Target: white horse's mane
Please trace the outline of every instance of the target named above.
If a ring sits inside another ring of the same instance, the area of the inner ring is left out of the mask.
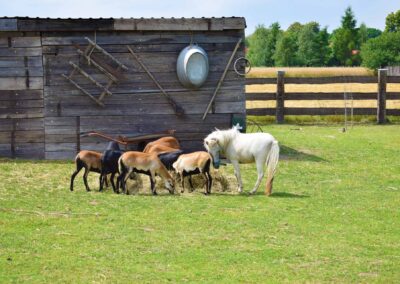
[[[229,142],[235,138],[240,132],[239,132],[237,127],[235,126],[230,129],[225,130],[221,130],[217,129],[207,136],[206,140],[210,139],[214,139],[218,140],[218,142],[221,148],[225,149]]]

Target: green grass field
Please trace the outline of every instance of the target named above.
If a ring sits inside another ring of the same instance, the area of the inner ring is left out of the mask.
[[[125,196],[110,193],[86,192],[79,174],[74,193],[69,191],[69,178],[73,168],[72,162],[40,162],[0,160],[0,283],[18,282],[37,283],[158,283],[162,282],[231,283],[333,282],[338,283],[394,283],[400,280],[400,160],[399,155],[400,125],[379,126],[360,125],[342,134],[340,126],[265,125],[262,129],[271,133],[280,141],[282,157],[271,197],[264,196],[261,189],[258,195],[250,196],[227,192],[203,196],[200,192],[171,196],[161,189],[156,197],[145,194]],[[250,190],[257,177],[253,164],[242,166],[246,191]],[[230,175],[233,167],[228,166],[223,170]],[[94,173],[90,184],[97,187]]]

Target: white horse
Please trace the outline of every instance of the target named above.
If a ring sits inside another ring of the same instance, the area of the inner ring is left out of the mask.
[[[220,153],[226,156],[226,158],[230,160],[234,167],[235,173],[238,183],[238,191],[242,193],[243,189],[239,164],[242,163],[251,163],[255,162],[257,167],[258,177],[257,181],[254,187],[249,193],[253,194],[256,192],[264,175],[264,165],[267,164],[268,176],[265,194],[270,195],[272,191],[272,184],[279,158],[279,145],[272,135],[265,133],[257,133],[243,134],[239,132],[236,126],[228,130],[217,130],[208,135],[204,140],[204,146],[212,156],[213,160],[213,164],[215,168],[219,168],[220,160]]]

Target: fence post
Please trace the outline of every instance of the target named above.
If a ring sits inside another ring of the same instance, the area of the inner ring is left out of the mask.
[[[285,71],[279,70],[281,71],[277,71],[277,84],[276,103],[276,122],[279,124],[284,122],[284,95],[285,91],[284,86],[284,79]]]
[[[377,123],[380,124],[386,123],[386,95],[387,75],[387,69],[378,69],[378,85],[377,106]]]

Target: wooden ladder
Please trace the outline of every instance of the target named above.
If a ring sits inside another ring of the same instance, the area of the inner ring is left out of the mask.
[[[73,68],[71,72],[68,76],[64,74],[61,75],[79,90],[90,97],[95,103],[104,108],[103,98],[107,95],[111,96],[112,94],[109,89],[113,83],[118,83],[121,70],[130,70],[126,66],[96,43],[89,39],[90,38],[85,37],[89,44],[84,50],[76,44],[78,54],[79,54],[86,59],[88,65],[92,65],[109,78],[108,82],[105,86],[98,82],[95,78],[90,75],[77,65],[70,61],[69,63]],[[78,84],[73,78],[77,71],[79,73],[93,83],[103,91],[98,98],[97,98]],[[116,69],[112,67],[108,64],[103,61],[100,57],[95,54],[93,54],[94,50],[100,51],[104,56],[108,58],[112,61],[118,66]]]

